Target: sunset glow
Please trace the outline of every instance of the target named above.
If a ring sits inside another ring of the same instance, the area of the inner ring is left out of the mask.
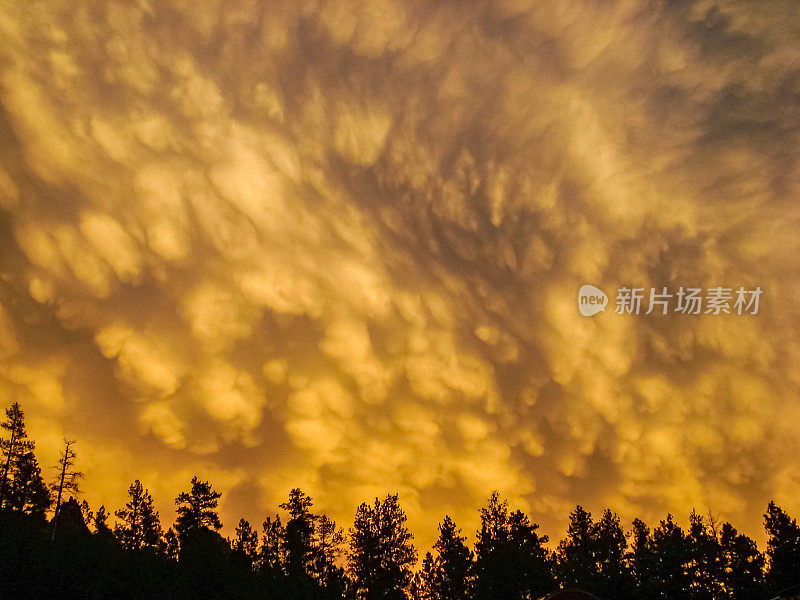
[[[316,507],[346,527],[360,502],[397,492],[420,549],[429,546],[445,513],[472,537],[481,505],[495,488],[557,540],[577,502],[596,513],[609,506],[627,523],[711,510],[761,542],[764,507],[773,499],[790,512],[800,513],[800,111],[800,22],[794,2],[580,2],[224,1],[1,2],[0,24],[0,400],[21,402],[41,465],[55,465],[64,435],[75,439],[85,498],[93,506],[120,507],[136,477],[150,490],[165,523],[174,517],[174,498],[196,474],[222,492],[220,511],[226,532],[243,516],[258,524],[297,486],[312,496]],[[762,288],[758,315],[615,315],[613,294],[621,287]],[[609,293],[609,309],[587,318],[577,310],[577,291],[587,283]]]

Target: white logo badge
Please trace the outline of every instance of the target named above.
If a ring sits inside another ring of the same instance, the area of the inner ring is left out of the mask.
[[[608,303],[608,297],[602,290],[592,285],[586,284],[580,288],[578,296],[578,306],[580,313],[584,316],[591,316],[604,311]]]

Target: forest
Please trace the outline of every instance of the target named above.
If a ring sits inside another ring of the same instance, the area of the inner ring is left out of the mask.
[[[438,538],[431,550],[419,555],[397,495],[390,494],[359,505],[348,530],[314,510],[312,499],[298,488],[258,528],[241,518],[231,538],[223,538],[218,508],[221,495],[211,483],[195,477],[175,499],[177,518],[165,531],[150,492],[138,481],[131,482],[125,506],[91,508],[80,496],[81,473],[76,470],[76,442],[67,438],[52,477],[46,477],[35,456],[35,443],[27,435],[22,407],[16,402],[7,409],[2,423],[0,504],[0,599],[173,599],[534,600],[562,588],[580,588],[604,600],[644,599],[691,600],[765,600],[800,582],[800,525],[775,503],[769,503],[763,516],[767,542],[763,553],[751,538],[712,516],[692,512],[684,528],[670,514],[652,528],[638,518],[626,529],[616,514],[607,508],[597,518],[578,505],[571,513],[563,540],[552,543],[527,514],[513,509],[495,491],[480,510],[480,525],[472,543],[448,515],[438,525]]]

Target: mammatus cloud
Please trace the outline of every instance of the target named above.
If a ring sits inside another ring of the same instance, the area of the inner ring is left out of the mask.
[[[581,2],[575,3],[233,2],[175,2],[7,3],[0,8],[0,98],[2,105],[0,164],[0,398],[23,401],[44,462],[53,462],[62,433],[77,437],[89,502],[118,506],[131,479],[141,477],[170,517],[170,501],[196,471],[226,492],[222,514],[230,523],[242,513],[257,521],[297,485],[345,524],[359,501],[397,490],[423,544],[446,511],[470,531],[484,498],[496,487],[557,536],[570,505],[610,506],[627,518],[709,508],[756,530],[768,498],[797,511],[800,404],[798,192],[800,62],[795,5],[788,2]],[[587,281],[609,291],[621,286],[761,286],[765,296],[758,316],[580,317],[574,294]]]

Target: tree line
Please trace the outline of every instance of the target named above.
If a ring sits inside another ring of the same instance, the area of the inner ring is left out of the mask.
[[[195,477],[175,499],[177,519],[165,532],[151,494],[138,479],[129,485],[127,503],[110,514],[104,505],[93,511],[85,500],[78,502],[82,474],[75,470],[77,454],[74,440],[67,440],[48,483],[34,455],[35,443],[27,437],[22,409],[17,402],[6,410],[0,441],[2,477],[0,481],[0,598],[296,599],[409,600],[533,600],[561,588],[581,588],[605,600],[756,600],[770,598],[780,590],[800,583],[800,525],[777,505],[769,503],[764,519],[768,541],[763,554],[754,541],[727,523],[692,511],[686,530],[669,515],[652,529],[637,518],[626,532],[616,514],[607,509],[596,519],[579,505],[571,512],[566,536],[553,546],[524,512],[512,509],[495,491],[480,512],[480,525],[472,546],[449,515],[438,525],[438,538],[430,551],[419,560],[397,494],[359,505],[348,532],[326,516],[314,513],[312,499],[300,489],[292,489],[279,514],[267,516],[259,530],[242,517],[230,538],[222,538],[218,507],[221,494],[208,482]]]

